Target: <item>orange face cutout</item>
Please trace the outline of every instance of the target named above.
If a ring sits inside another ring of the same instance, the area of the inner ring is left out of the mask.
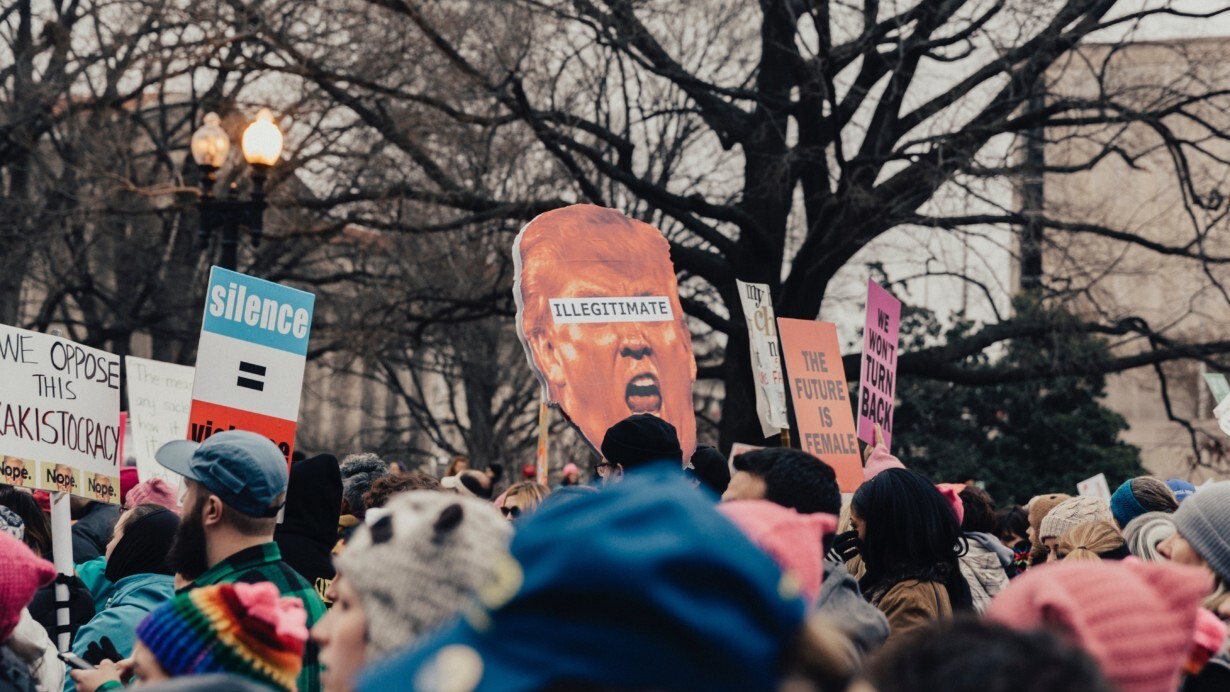
[[[518,273],[514,289],[518,305],[518,331],[532,367],[545,388],[549,401],[558,405],[593,447],[598,450],[608,428],[632,414],[648,413],[662,418],[676,427],[685,459],[691,457],[696,436],[692,391],[696,368],[667,241],[657,229],[612,210],[590,205],[577,205],[542,214],[521,230],[513,249]]]

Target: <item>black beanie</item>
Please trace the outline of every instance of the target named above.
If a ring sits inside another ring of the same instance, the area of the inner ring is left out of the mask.
[[[601,447],[602,454],[610,463],[622,465],[626,471],[651,462],[669,460],[682,464],[682,453],[676,430],[670,423],[650,414],[636,414],[626,418],[609,428],[604,437]]]

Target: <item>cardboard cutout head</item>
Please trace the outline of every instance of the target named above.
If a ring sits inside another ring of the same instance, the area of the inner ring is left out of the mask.
[[[615,211],[591,205],[576,205],[541,214],[522,229],[514,244],[518,333],[532,368],[543,385],[549,402],[558,405],[596,451],[608,428],[632,414],[649,413],[668,421],[677,429],[685,461],[695,448],[696,431],[692,392],[696,369],[689,333],[685,325],[669,245],[660,230]]]

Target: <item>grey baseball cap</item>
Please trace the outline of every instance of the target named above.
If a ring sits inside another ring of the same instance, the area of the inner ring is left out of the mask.
[[[278,497],[286,492],[288,481],[287,460],[277,446],[261,435],[246,431],[232,430],[214,434],[201,443],[188,440],[177,440],[162,445],[154,455],[158,463],[170,470],[199,483],[229,506],[248,516],[257,517],[275,517],[283,503],[274,504]]]

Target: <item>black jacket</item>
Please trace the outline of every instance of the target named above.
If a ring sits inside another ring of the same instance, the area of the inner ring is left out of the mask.
[[[275,529],[275,540],[281,552],[283,560],[314,586],[327,605],[332,605],[325,596],[335,572],[332,561],[332,551],[337,539],[337,527],[341,509],[342,487],[340,467],[336,458],[332,455],[322,454],[293,463],[291,467],[283,522]]]
[[[104,554],[113,529],[120,515],[120,506],[94,502],[87,507],[85,514],[74,523],[72,530],[73,556],[74,563],[79,564],[90,561]]]

